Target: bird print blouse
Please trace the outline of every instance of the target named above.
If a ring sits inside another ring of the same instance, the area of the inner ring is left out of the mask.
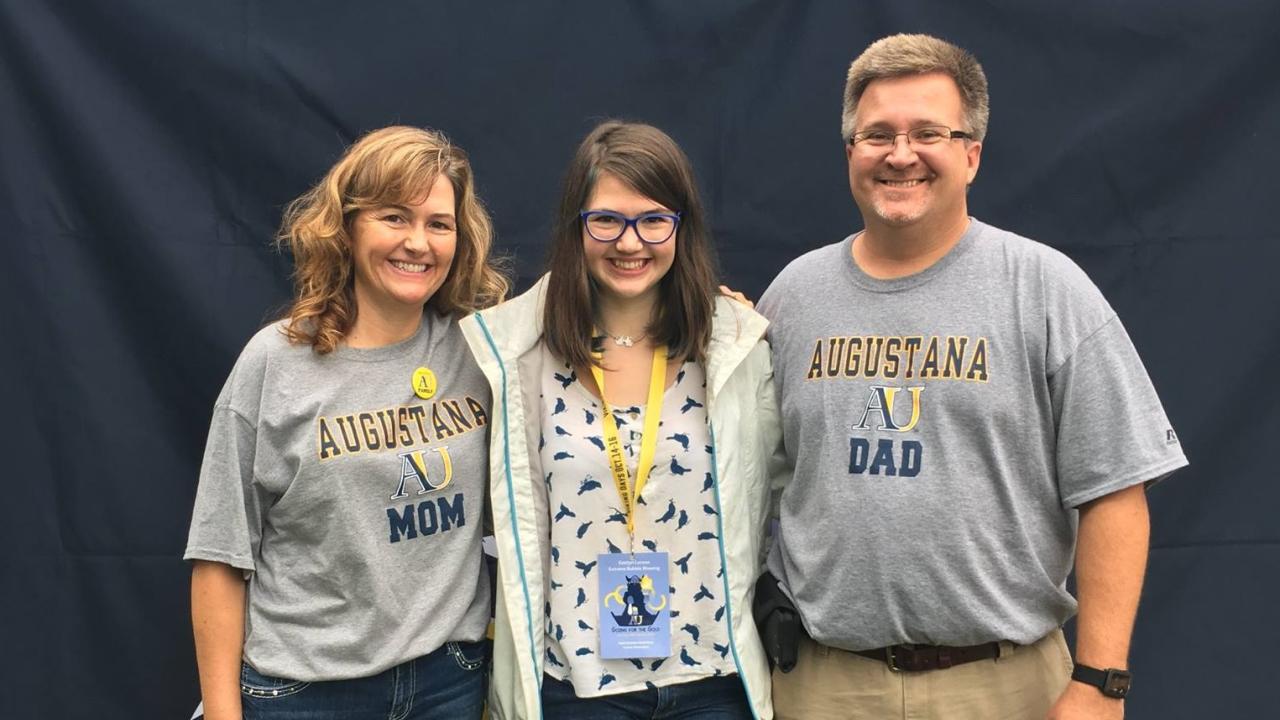
[[[678,370],[674,384],[665,391],[653,466],[635,510],[634,552],[667,552],[669,559],[669,596],[672,655],[664,658],[604,659],[599,656],[600,595],[596,571],[599,554],[632,552],[622,502],[606,459],[600,403],[582,384],[576,372],[556,359],[542,365],[552,370],[541,381],[543,420],[539,450],[548,490],[551,534],[550,592],[546,612],[546,674],[571,683],[578,697],[594,697],[676,684],[736,671],[729,653],[712,457],[705,404],[705,375],[698,363],[686,362]],[[645,407],[612,407],[633,483],[640,450]]]

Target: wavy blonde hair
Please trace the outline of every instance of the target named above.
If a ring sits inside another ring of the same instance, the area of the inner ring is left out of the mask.
[[[441,173],[452,183],[456,202],[457,244],[453,264],[443,285],[426,303],[440,313],[460,315],[496,304],[510,292],[510,280],[498,261],[490,256],[494,232],[490,217],[475,192],[472,172],[466,153],[435,130],[395,125],[370,132],[358,140],[312,189],[286,206],[276,244],[293,253],[295,296],[287,312],[285,333],[292,343],[309,345],[320,355],[334,350],[350,330],[358,314],[354,291],[354,264],[351,245],[351,224],[357,212],[392,204],[409,204],[424,197]]]

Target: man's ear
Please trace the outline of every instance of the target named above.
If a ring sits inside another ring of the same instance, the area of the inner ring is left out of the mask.
[[[980,164],[981,153],[983,145],[981,141],[971,141],[967,143],[966,151],[967,165],[967,184],[972,184],[976,177]]]

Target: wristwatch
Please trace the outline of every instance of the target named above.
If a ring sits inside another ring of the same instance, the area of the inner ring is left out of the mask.
[[[1072,679],[1098,688],[1102,694],[1108,697],[1118,699],[1124,699],[1130,691],[1132,675],[1129,671],[1115,668],[1099,669],[1080,664],[1076,664],[1071,675]]]

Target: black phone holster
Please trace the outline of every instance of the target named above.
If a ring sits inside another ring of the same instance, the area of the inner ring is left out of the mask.
[[[805,632],[798,611],[790,599],[779,586],[776,578],[767,570],[757,580],[753,605],[753,617],[760,635],[771,670],[775,666],[786,674],[795,668],[800,638]]]

